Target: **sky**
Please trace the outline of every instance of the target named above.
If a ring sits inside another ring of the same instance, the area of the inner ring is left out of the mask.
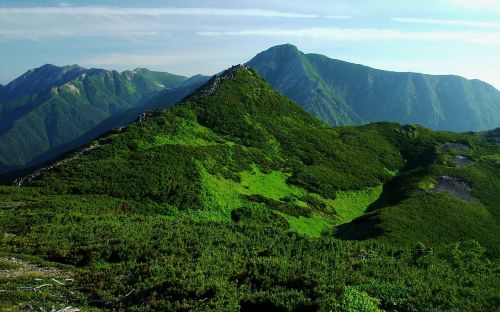
[[[421,72],[431,74],[452,74],[485,81],[500,89],[500,0],[423,0],[419,1],[363,0],[251,0],[176,1],[162,0],[141,1],[121,0],[110,1],[50,0],[0,0],[0,83],[5,84],[30,69],[49,63],[59,66],[77,64],[88,67],[122,70],[140,67],[190,76],[196,74],[212,75],[232,65],[248,61],[259,52],[279,44],[292,43],[305,53],[318,53],[333,58],[387,70]]]

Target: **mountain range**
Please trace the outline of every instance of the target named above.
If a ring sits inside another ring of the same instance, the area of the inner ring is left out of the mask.
[[[55,157],[66,151],[84,144],[96,136],[113,128],[131,122],[142,112],[133,110],[144,105],[161,91],[168,92],[176,88],[176,92],[180,96],[184,93],[183,88],[197,82],[196,76],[192,79],[168,73],[150,71],[146,69],[137,69],[120,73],[99,69],[86,69],[77,65],[61,67],[45,65],[34,70],[30,70],[1,89],[0,90],[0,173],[16,168],[37,165]],[[126,112],[134,112],[133,118],[127,118]],[[175,98],[173,104],[181,98]]]
[[[317,54],[304,54],[292,45],[287,44],[273,47],[260,53],[246,64],[255,68],[274,88],[302,106],[307,112],[332,125],[361,124],[380,121],[392,121],[404,124],[418,124],[437,130],[462,131],[477,131],[491,129],[500,126],[500,92],[490,85],[479,80],[468,80],[462,77],[450,75],[429,75],[417,73],[390,72],[333,59]]]
[[[82,147],[16,181],[18,186],[0,186],[0,251],[56,267],[41,274],[9,278],[1,293],[2,305],[23,307],[39,303],[42,307],[71,306],[97,311],[193,311],[433,311],[437,310],[492,311],[498,306],[498,258],[500,254],[500,146],[496,141],[498,130],[484,133],[436,132],[422,126],[383,122],[359,126],[328,126],[273,89],[255,70],[239,64],[209,79],[173,107],[142,114],[138,121],[104,134]],[[151,106],[169,102],[173,94],[159,92]],[[12,261],[0,259],[5,272],[12,272]],[[29,285],[49,285],[27,292]]]
[[[500,92],[486,83],[476,80],[469,80],[456,76],[436,76],[413,73],[400,73],[378,70],[364,66],[332,59],[316,54],[304,54],[294,46],[288,44],[273,47],[258,54],[246,64],[253,68],[277,90],[300,105],[304,110],[331,125],[354,125],[380,121],[393,121],[406,124],[418,124],[438,130],[467,131],[487,130],[499,126],[500,114]],[[61,67],[47,65],[29,71],[0,89],[0,173],[12,172],[24,168],[30,169],[84,144],[96,137],[114,128],[126,125],[146,111],[172,106],[207,80],[206,76],[198,75],[191,78],[141,69],[121,73],[99,69],[85,69],[76,65]],[[170,95],[160,101],[153,99],[160,91]]]

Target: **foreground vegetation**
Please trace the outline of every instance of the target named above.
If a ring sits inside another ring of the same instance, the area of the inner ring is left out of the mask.
[[[148,119],[115,133],[93,150],[17,187],[0,187],[0,250],[4,255],[46,266],[56,265],[62,276],[75,277],[72,283],[63,283],[7,273],[1,275],[0,294],[3,309],[28,309],[75,306],[81,309],[146,311],[167,310],[245,311],[262,310],[285,311],[371,311],[387,310],[408,311],[492,311],[500,304],[499,233],[499,144],[484,142],[475,134],[436,133],[421,127],[384,123],[355,127],[330,127],[311,117],[290,101],[275,92],[252,70],[235,68],[214,79],[176,108],[152,114]],[[476,201],[467,202],[442,192],[431,192],[437,176],[454,175],[469,183]],[[470,147],[467,152],[442,150],[440,146],[448,142],[460,142]],[[453,158],[460,152],[474,161],[464,168],[454,167]],[[51,284],[40,291],[32,291],[38,285]],[[17,269],[5,263],[5,273]]]
[[[76,284],[66,286],[65,304],[80,307],[90,306],[105,310],[119,308],[134,311],[175,310],[202,310],[225,311],[265,309],[288,311],[294,310],[311,311],[319,310],[370,311],[395,308],[399,311],[449,310],[470,311],[492,311],[498,304],[498,267],[485,257],[483,248],[475,241],[452,244],[435,250],[418,243],[409,248],[399,248],[376,242],[368,243],[338,240],[327,234],[315,239],[287,231],[286,222],[268,210],[239,209],[234,214],[235,221],[228,224],[217,222],[198,222],[182,219],[171,220],[167,217],[151,213],[143,213],[141,207],[133,206],[127,209],[118,203],[103,205],[104,199],[85,196],[67,211],[71,198],[48,207],[34,205],[29,208],[19,209],[2,220],[3,226],[17,225],[16,235],[2,239],[3,249],[11,254],[36,254],[57,262],[70,264],[76,275]],[[49,307],[60,299],[51,295],[57,290],[47,287],[44,294],[32,293],[12,287],[0,295],[6,303]],[[27,284],[33,288],[46,282],[30,280]],[[3,282],[22,283],[17,279],[4,278]],[[40,209],[47,209],[42,216]]]

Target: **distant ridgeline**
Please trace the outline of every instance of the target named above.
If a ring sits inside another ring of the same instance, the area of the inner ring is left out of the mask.
[[[39,305],[48,308],[62,305],[97,311],[125,310],[136,311],[378,311],[387,310],[410,311],[452,310],[461,311],[492,311],[498,306],[500,237],[500,145],[494,141],[495,132],[458,134],[434,131],[418,126],[401,126],[395,123],[377,123],[361,126],[332,127],[318,120],[271,87],[254,69],[237,66],[211,79],[174,107],[142,115],[139,121],[113,131],[19,181],[17,186],[0,186],[0,253],[38,261],[45,258],[44,266],[59,263],[74,279],[62,285],[45,275],[37,283],[29,276],[13,277],[1,295],[4,307]],[[155,103],[168,103],[170,94],[159,94]],[[14,266],[7,257],[1,268]],[[28,292],[37,284],[51,285]]]
[[[369,67],[333,59],[317,54],[304,54],[292,45],[287,44],[273,47],[260,53],[246,64],[254,68],[276,89],[303,107],[307,112],[332,125],[342,125],[361,124],[380,121],[392,121],[404,124],[418,124],[437,130],[446,130],[462,132],[487,130],[500,126],[500,92],[490,85],[479,80],[468,80],[462,77],[449,75],[429,75],[417,73],[394,72],[374,69]]]
[[[152,108],[150,100],[161,91],[172,95],[164,104],[166,108],[172,105],[202,83],[205,78],[201,76],[187,79],[182,76],[140,69],[120,73],[101,69],[86,69],[76,65],[61,67],[45,65],[39,68],[29,71],[0,89],[0,173],[26,167],[35,166],[89,142],[93,138],[113,128],[132,122],[143,111]]]
[[[29,71],[5,86],[0,86],[0,174],[8,172],[12,174],[0,176],[1,183],[87,143],[94,138],[106,132],[134,121],[139,114],[153,109],[170,107],[176,103],[206,81],[209,77],[198,75],[190,78],[142,69],[121,72],[83,68],[76,65],[61,67],[46,65]],[[456,76],[434,76],[415,73],[401,73],[378,70],[364,66],[331,59],[318,54],[304,54],[292,45],[280,45],[260,53],[246,64],[256,69],[274,88],[300,105],[304,110],[331,125],[354,125],[382,121],[392,121],[404,124],[420,124],[435,130],[470,131],[488,130],[500,126],[500,92],[491,86],[478,80],[469,80]],[[160,103],[154,99],[159,91],[168,95]]]

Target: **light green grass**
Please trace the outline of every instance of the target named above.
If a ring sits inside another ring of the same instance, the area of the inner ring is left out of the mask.
[[[154,136],[154,142],[148,141],[136,140],[136,143],[139,149],[147,149],[164,145],[181,145],[194,147],[207,146],[211,146],[219,144],[212,140],[217,137],[210,129],[202,126],[194,121],[178,118],[175,125],[176,127],[173,133],[158,135]]]
[[[286,181],[290,174],[285,173],[278,171],[273,171],[268,174],[262,173],[256,165],[252,166],[253,171],[245,171],[241,173],[241,179],[240,190],[241,194],[248,195],[257,194],[276,200],[278,200],[294,194],[299,197],[306,193],[305,189],[287,184]]]
[[[433,189],[435,186],[436,181],[435,180],[433,177],[428,176],[426,177],[425,177],[421,180],[418,183],[418,188],[424,191],[427,191]]]
[[[258,194],[274,200],[278,200],[291,195],[302,196],[306,191],[298,187],[286,184],[286,180],[289,175],[285,173],[277,171],[273,171],[267,174],[261,172],[257,166],[252,166],[252,171],[244,171],[240,173],[241,179],[240,183],[218,176],[211,175],[200,165],[200,171],[202,183],[203,201],[203,210],[192,215],[197,219],[207,219],[217,221],[229,220],[231,211],[242,206],[245,200],[240,195],[251,195]]]
[[[362,215],[368,207],[371,204],[378,199],[382,192],[383,184],[362,190],[342,191],[337,192],[335,200],[328,199],[326,202],[329,208],[333,207],[339,219],[340,223],[346,223]]]
[[[304,216],[294,217],[282,212],[275,212],[277,213],[285,218],[288,222],[290,227],[290,231],[297,232],[297,233],[312,237],[317,237],[321,236],[321,233],[332,228],[335,222],[333,220],[326,217],[320,214],[315,213],[310,217],[302,217]]]
[[[289,196],[300,197],[308,193],[305,189],[285,183],[289,174],[278,171],[273,171],[269,173],[264,173],[256,166],[252,166],[252,171],[244,171],[240,173],[241,183],[218,176],[210,175],[200,164],[200,169],[202,180],[203,202],[203,210],[194,212],[189,216],[196,220],[229,221],[231,211],[244,205],[246,200],[241,195],[261,195],[274,200],[279,200]],[[343,223],[348,222],[363,214],[367,207],[379,197],[382,191],[382,184],[365,190],[347,191],[339,191],[334,200],[324,198],[316,194],[308,194],[324,201],[327,205],[325,213],[335,213],[338,219],[330,219],[326,215],[315,213],[310,217],[294,217],[282,212],[278,212],[289,221],[291,231],[314,237],[320,236],[321,232],[330,228],[336,223]],[[297,200],[296,204],[307,208],[307,204]]]
[[[197,220],[226,221],[230,221],[230,212],[234,209],[242,206],[242,201],[240,196],[242,188],[240,184],[220,176],[216,176],[209,174],[203,166],[199,165],[199,170],[201,178],[203,209],[194,213],[192,217]]]

